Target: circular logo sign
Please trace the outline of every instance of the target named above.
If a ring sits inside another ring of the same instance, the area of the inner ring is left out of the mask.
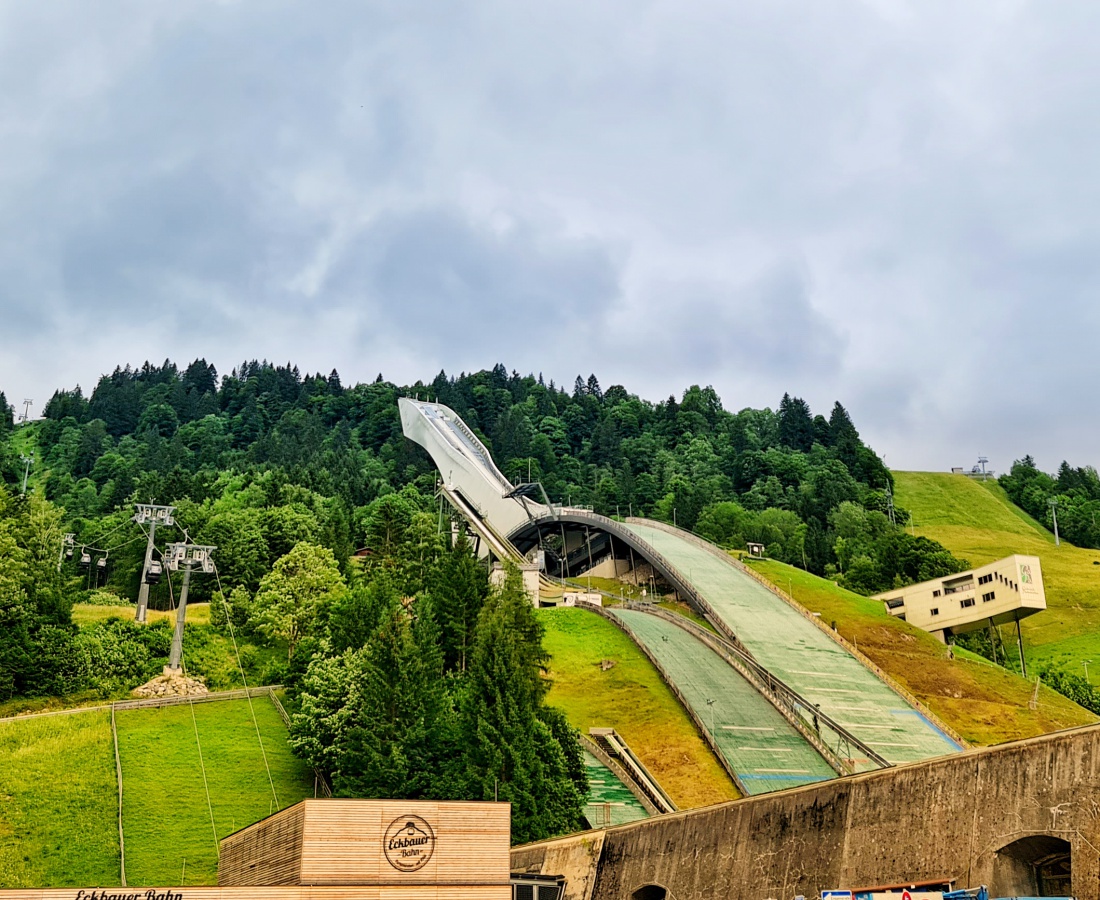
[[[391,866],[402,872],[413,872],[419,870],[430,860],[435,848],[436,838],[430,825],[421,817],[414,815],[404,815],[392,821],[385,832],[383,842],[384,853]]]

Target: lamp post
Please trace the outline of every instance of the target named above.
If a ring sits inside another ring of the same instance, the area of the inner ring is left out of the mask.
[[[1083,663],[1085,675],[1085,679],[1087,683],[1090,683],[1088,673],[1088,666],[1091,660],[1084,660]]]

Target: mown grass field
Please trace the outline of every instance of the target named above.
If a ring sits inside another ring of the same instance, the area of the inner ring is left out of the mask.
[[[693,808],[737,798],[737,791],[653,666],[627,636],[608,621],[591,612],[578,608],[540,609],[538,616],[545,629],[544,646],[551,655],[550,673],[553,683],[547,702],[564,710],[571,724],[585,734],[591,726],[613,727],[619,732],[680,808]],[[600,667],[603,659],[615,663],[605,670]]]
[[[277,799],[276,803],[247,701],[228,701],[119,712],[117,718],[123,773],[123,814],[128,884],[137,886],[216,884],[217,840],[281,808],[313,795],[313,772],[290,752],[284,725],[270,701],[261,697],[252,700]],[[207,802],[207,789],[211,800],[213,824]]]
[[[117,884],[119,879],[119,846],[117,826],[117,785],[109,712],[100,711],[0,722],[0,888]]]
[[[1035,686],[1019,676],[962,651],[949,660],[946,646],[933,636],[887,614],[882,603],[837,587],[834,583],[780,562],[768,560],[750,562],[753,568],[783,590],[791,592],[795,600],[810,611],[819,613],[826,624],[836,623],[838,632],[974,745],[989,745],[1098,721],[1097,717],[1046,687],[1040,686],[1036,710],[1028,709]]]
[[[1028,664],[1053,663],[1077,675],[1084,675],[1083,662],[1095,660],[1100,665],[1100,551],[1074,547],[1064,541],[1056,548],[1053,535],[1012,503],[996,481],[981,482],[948,473],[895,472],[897,502],[913,514],[915,532],[938,541],[956,555],[977,566],[1017,552],[1040,557],[1048,609],[1021,622]],[[1004,628],[1004,639],[1011,663],[1017,660],[1014,637]]]
[[[97,623],[113,618],[132,620],[136,611],[133,605],[110,605],[74,604],[72,611],[72,621],[79,626]],[[209,604],[205,603],[188,604],[185,620],[187,624],[206,625],[210,622]],[[175,625],[176,611],[164,611],[147,609],[147,621],[151,623],[163,620]]]

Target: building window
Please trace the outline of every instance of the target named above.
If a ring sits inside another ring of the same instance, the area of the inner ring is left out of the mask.
[[[933,593],[933,597],[940,597],[941,595],[941,591],[939,590],[934,590]]]
[[[933,616],[938,616],[939,614],[939,609],[937,608],[932,608],[930,611],[930,615]]]
[[[989,574],[979,577],[978,582],[979,585],[983,585],[992,582],[993,578],[993,574]]]
[[[896,597],[887,600],[886,602],[888,609],[896,609],[904,605],[904,598],[900,597]]]
[[[966,608],[971,607],[975,605],[975,600],[972,598],[967,598],[960,601],[961,608]]]
[[[995,591],[990,591],[982,595],[983,602],[987,602],[991,601],[995,599]]]

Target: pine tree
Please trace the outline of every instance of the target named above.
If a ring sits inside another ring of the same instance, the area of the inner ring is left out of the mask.
[[[779,436],[781,444],[795,450],[807,452],[812,448],[814,437],[813,419],[808,405],[802,398],[793,398],[785,392],[779,407]]]
[[[364,650],[362,673],[358,689],[359,705],[352,715],[355,723],[348,731],[335,780],[336,792],[344,796],[418,799],[447,797],[454,790],[449,776],[455,760],[442,655],[438,640],[439,634],[429,599],[418,599],[408,610],[396,603],[387,612],[380,628]]]
[[[520,844],[580,828],[584,798],[570,774],[569,756],[543,717],[542,701],[548,686],[540,674],[548,658],[541,644],[542,631],[524,591],[520,574],[513,568],[500,589],[491,593],[480,615],[461,714],[463,744],[466,748],[466,795],[474,799],[498,798],[512,803],[512,839]]]

